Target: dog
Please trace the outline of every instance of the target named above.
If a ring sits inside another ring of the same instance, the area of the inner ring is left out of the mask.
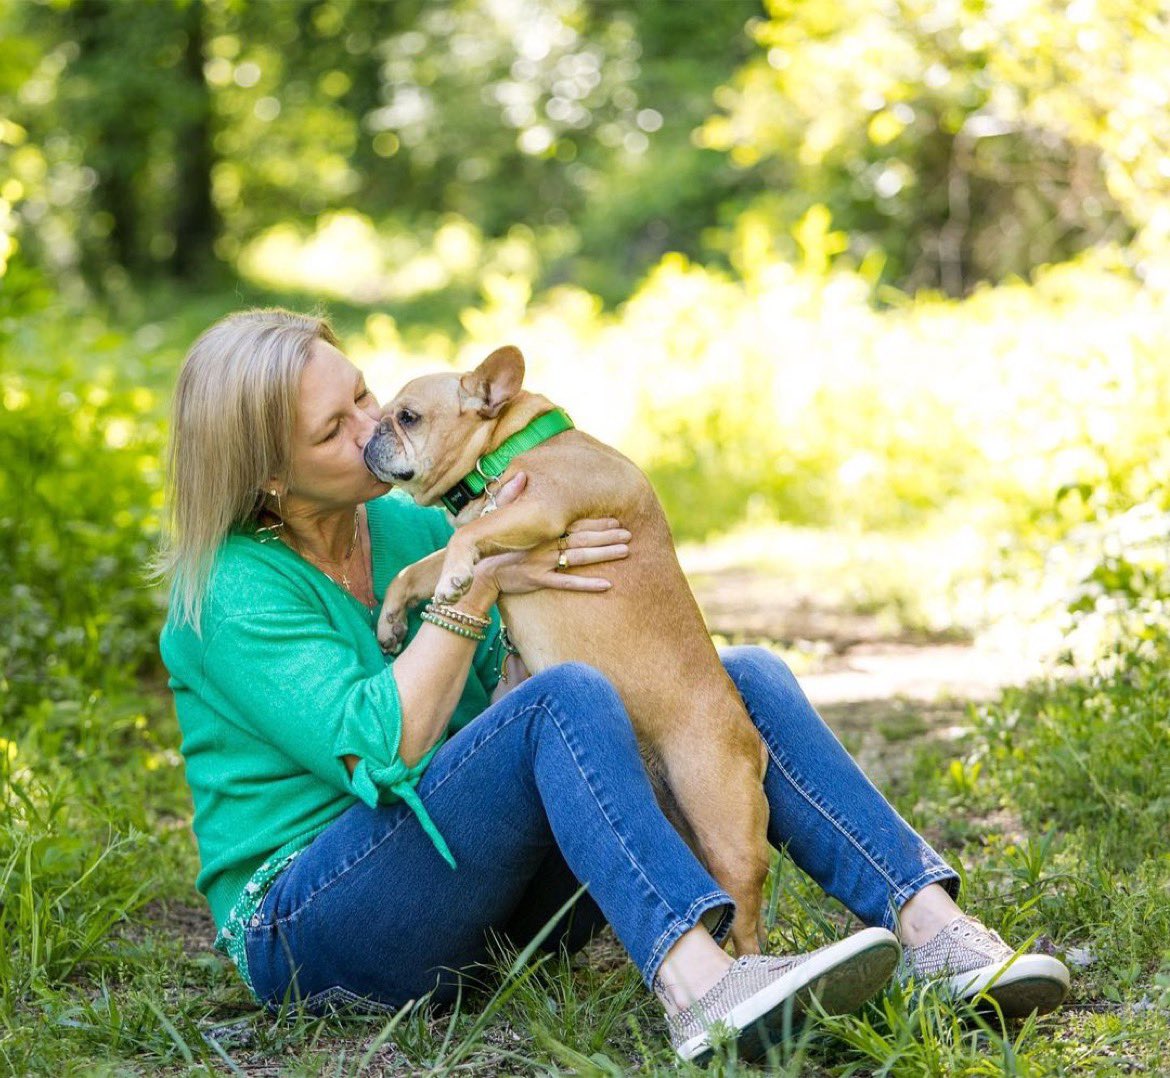
[[[583,661],[611,680],[627,709],[661,808],[737,906],[730,937],[738,955],[759,953],[765,941],[761,914],[763,886],[769,866],[768,805],[762,789],[768,754],[717,654],[678,561],[666,517],[647,477],[622,453],[572,427],[520,453],[498,478],[503,482],[519,469],[529,477],[521,497],[493,512],[492,484],[478,494],[460,481],[485,476],[484,457],[556,407],[544,396],[522,390],[525,362],[518,348],[498,348],[472,372],[428,375],[414,379],[385,407],[378,427],[365,448],[365,462],[373,474],[404,489],[421,506],[444,502],[456,516],[456,530],[446,549],[403,570],[387,589],[378,623],[379,640],[387,651],[399,650],[406,635],[406,608],[433,595],[438,602],[453,603],[469,589],[476,561],[491,554],[527,549],[562,536],[572,521],[614,516],[635,536],[628,558],[604,566],[611,590],[588,594],[547,588],[520,595],[501,595],[499,603],[511,638],[532,674],[564,661]]]

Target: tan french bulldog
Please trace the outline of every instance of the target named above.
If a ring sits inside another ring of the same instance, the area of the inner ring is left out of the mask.
[[[615,516],[634,536],[628,558],[604,565],[612,589],[593,594],[547,589],[500,598],[504,622],[532,674],[564,661],[584,661],[607,675],[625,703],[662,808],[737,906],[731,937],[738,954],[758,953],[764,940],[761,919],[762,891],[769,863],[768,808],[762,785],[768,754],[721,663],[677,559],[665,515],[648,480],[628,458],[579,430],[568,429],[519,454],[500,477],[502,483],[519,469],[528,475],[522,496],[496,511],[482,512],[489,496],[481,495],[457,515],[457,529],[446,549],[405,569],[387,589],[377,630],[381,644],[391,652],[402,646],[406,607],[434,595],[439,602],[454,602],[469,588],[475,563],[489,554],[530,548],[561,536],[572,521]],[[524,359],[515,347],[497,349],[474,372],[428,375],[409,382],[385,408],[380,427],[365,449],[366,466],[381,479],[404,488],[419,505],[434,505],[477,468],[477,462],[554,405],[547,398],[523,390]]]

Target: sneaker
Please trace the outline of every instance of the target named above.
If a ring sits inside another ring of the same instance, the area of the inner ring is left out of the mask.
[[[769,1047],[780,1041],[796,1016],[806,1011],[814,997],[829,1014],[847,1013],[860,1007],[888,982],[902,954],[896,935],[884,929],[871,928],[812,952],[793,956],[748,955],[738,958],[721,979],[701,998],[684,1011],[667,1017],[671,1042],[679,1058],[704,1065],[712,1057],[712,1027],[722,1023],[736,1035],[739,1057],[747,1062],[762,1059]],[[656,979],[655,990],[661,998],[665,993]]]
[[[1005,1018],[1024,1017],[1032,1013],[1044,1014],[1054,1010],[1063,1000],[1069,989],[1069,972],[1057,958],[1038,954],[1017,954],[999,935],[972,918],[960,916],[951,921],[930,940],[917,947],[906,946],[902,971],[920,980],[941,979],[949,991],[963,1001],[972,1001],[981,996],[994,1001]]]

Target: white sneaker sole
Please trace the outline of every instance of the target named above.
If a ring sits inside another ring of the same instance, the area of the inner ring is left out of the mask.
[[[797,1016],[805,1011],[814,997],[829,1014],[850,1013],[871,998],[888,982],[901,956],[901,947],[893,933],[881,928],[869,928],[852,935],[802,963],[735,1007],[718,1021],[739,1032],[738,1040],[739,1059],[750,1061],[762,1058],[770,1047],[780,1041]],[[708,1032],[704,1031],[685,1042],[675,1050],[680,1059],[704,1065],[712,1051]]]
[[[1006,966],[1000,963],[944,978],[943,983],[949,991],[962,1000],[990,1007],[988,1000],[993,1000],[1005,1018],[1025,1017],[1033,1013],[1044,1014],[1058,1007],[1069,991],[1070,983],[1068,969],[1058,960],[1047,955],[1027,954],[1020,956]],[[982,1000],[976,999],[982,994],[986,997]]]

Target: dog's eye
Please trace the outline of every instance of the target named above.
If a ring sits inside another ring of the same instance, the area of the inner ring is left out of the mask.
[[[402,408],[397,414],[397,420],[400,425],[404,427],[408,427],[413,425],[418,421],[419,416],[408,408]]]

